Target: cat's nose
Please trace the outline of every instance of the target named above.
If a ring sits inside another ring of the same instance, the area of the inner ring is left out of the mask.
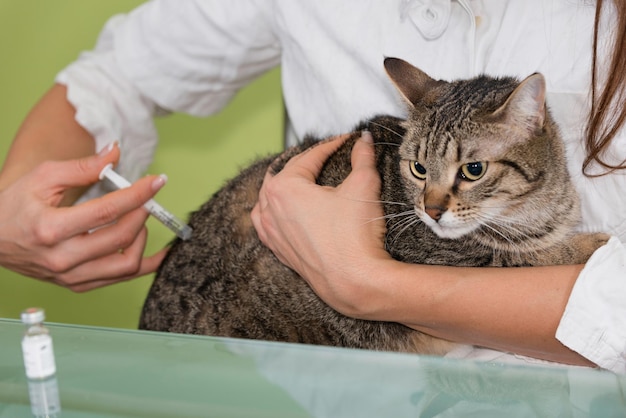
[[[431,218],[437,222],[440,220],[443,214],[446,210],[446,208],[439,206],[427,206],[426,208],[425,206],[425,211],[428,215]]]

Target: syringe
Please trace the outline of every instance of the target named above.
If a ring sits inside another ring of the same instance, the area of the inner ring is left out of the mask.
[[[164,208],[154,200],[151,199],[145,203],[144,206],[153,216],[170,229],[179,237],[184,240],[190,239],[193,229]],[[113,164],[109,164],[104,167],[99,176],[100,180],[106,178],[119,189],[130,187],[131,183],[112,169]]]

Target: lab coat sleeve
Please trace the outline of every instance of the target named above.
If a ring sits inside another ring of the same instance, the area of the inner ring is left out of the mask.
[[[565,345],[601,367],[622,374],[626,373],[626,248],[617,237],[612,237],[606,245],[598,249],[588,261],[574,285],[572,292],[556,333],[556,337]]]
[[[263,72],[277,65],[280,60],[280,53],[271,22],[270,3],[251,0],[235,0],[241,7],[224,1],[159,0],[146,3],[129,13],[112,17],[105,26],[93,50],[81,54],[77,60],[58,74],[56,81],[66,86],[68,100],[76,109],[76,120],[95,137],[97,151],[114,141],[120,142],[121,156],[116,170],[133,182],[143,174],[152,160],[157,143],[157,134],[153,117],[173,112],[183,112],[196,116],[208,116],[222,109],[238,90]],[[96,184],[83,199],[97,196],[106,191]]]
[[[118,27],[124,23],[126,17],[121,15],[110,18],[100,35],[95,48],[91,51],[82,52],[77,60],[69,65],[58,74],[55,81],[67,87],[67,100],[76,108],[75,120],[94,136],[97,152],[114,141],[118,141],[121,149],[121,155],[117,170],[131,181],[136,180],[146,170],[152,159],[157,142],[157,132],[152,118],[159,112],[155,103],[143,96],[123,74],[116,62],[113,47],[113,35]],[[82,197],[81,201],[101,195],[107,191],[104,184],[97,183]]]

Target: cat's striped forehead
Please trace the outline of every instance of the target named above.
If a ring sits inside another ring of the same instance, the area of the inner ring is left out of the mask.
[[[415,107],[411,118],[422,119],[435,132],[446,132],[461,128],[469,121],[478,116],[492,113],[504,104],[507,98],[519,83],[516,79],[508,78],[496,79],[484,76],[475,79],[458,81],[441,85],[436,89],[435,94],[429,96],[431,100],[425,101]]]
[[[482,121],[483,116],[491,114],[504,104],[507,98],[519,83],[515,79],[509,78],[497,79],[485,77],[480,77],[470,80],[465,80],[441,85],[434,94],[429,96],[429,100],[419,104],[412,109],[406,123],[407,133],[401,152],[404,158],[435,162],[439,159],[458,162],[475,158],[480,146],[479,141],[481,136],[489,130]]]

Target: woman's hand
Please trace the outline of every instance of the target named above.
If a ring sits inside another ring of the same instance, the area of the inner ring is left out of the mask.
[[[352,154],[352,171],[342,184],[335,188],[318,186],[315,182],[327,158],[345,141],[347,135],[322,143],[291,159],[278,174],[267,173],[259,195],[259,200],[252,213],[252,221],[262,242],[270,248],[280,260],[303,276],[318,295],[335,309],[349,316],[366,317],[379,301],[373,302],[384,294],[376,289],[377,282],[372,276],[370,265],[375,261],[390,259],[382,244],[385,227],[380,199],[380,179],[375,167],[373,147],[370,132],[365,132],[360,140],[356,141]]]
[[[149,176],[140,180],[131,187],[111,193],[103,197],[71,207],[59,207],[66,191],[79,187],[84,187],[97,182],[99,173],[106,164],[118,161],[119,149],[114,147],[98,155],[76,160],[45,162],[11,184],[0,193],[0,265],[28,276],[52,282],[75,291],[84,291],[140,276],[155,271],[165,254],[164,250],[150,257],[143,258],[147,235],[144,223],[149,213],[141,207],[166,183],[160,176]]]

